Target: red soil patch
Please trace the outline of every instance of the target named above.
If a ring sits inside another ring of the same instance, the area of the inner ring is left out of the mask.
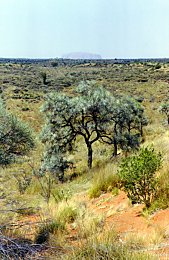
[[[151,218],[153,223],[157,223],[161,225],[164,225],[169,226],[169,209],[165,209],[167,210],[161,210],[158,212],[154,214],[155,215],[151,217],[153,218]]]
[[[141,217],[141,213],[143,209],[143,205],[139,205],[131,206],[127,197],[125,193],[124,192],[120,192],[120,194],[114,197],[111,193],[105,194],[100,197],[96,199],[91,200],[88,205],[89,207],[93,212],[101,214],[105,216],[105,221],[106,225],[111,226],[112,226],[119,232],[126,232],[147,229],[147,223],[146,219],[142,216]]]
[[[117,196],[113,196],[111,193],[103,194],[99,198],[88,200],[87,205],[90,209],[92,211],[97,214],[101,214],[105,216],[105,220],[107,224],[115,227],[119,232],[138,231],[144,231],[142,230],[148,231],[148,229],[152,229],[152,227],[158,225],[163,227],[165,226],[169,226],[169,209],[161,210],[153,215],[150,219],[146,219],[146,218],[142,216],[142,213],[144,206],[139,204],[134,205],[134,206],[130,204],[128,199],[125,193],[122,190]]]
[[[157,228],[163,230],[164,234],[164,239],[162,245],[157,246],[157,249],[153,250],[152,253],[159,255],[159,259],[169,259],[169,209],[161,210],[153,215],[153,216],[147,219],[143,217],[142,213],[144,206],[142,205],[131,205],[125,193],[120,191],[119,195],[115,196],[109,193],[101,195],[99,198],[88,200],[87,206],[93,213],[98,214],[102,214],[105,218],[105,225],[107,229],[113,228],[122,235],[129,233],[137,234],[141,236],[145,234],[145,237],[157,232]]]
[[[126,234],[136,234],[140,236],[145,236],[145,237],[157,232],[157,228],[163,230],[165,235],[162,243],[153,250],[148,246],[147,251],[152,253],[158,255],[160,260],[169,259],[169,209],[164,210],[160,210],[150,217],[148,218],[143,217],[142,213],[144,205],[131,205],[125,193],[121,191],[118,196],[114,196],[110,193],[102,194],[99,198],[93,199],[89,199],[87,195],[83,193],[74,199],[77,201],[84,202],[86,206],[86,210],[88,210],[96,215],[103,215],[104,219],[105,227],[108,231],[112,228],[118,232],[123,239]],[[78,230],[73,228],[72,225],[68,225],[67,230],[68,232],[66,236],[67,241],[70,246],[78,247],[80,242],[78,238]],[[29,216],[23,218],[25,219],[20,221],[29,222],[30,224],[30,237],[34,233],[36,228],[37,228],[36,223],[40,221],[39,216]]]

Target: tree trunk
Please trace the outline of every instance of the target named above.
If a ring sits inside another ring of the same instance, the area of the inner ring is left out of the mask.
[[[117,155],[117,148],[118,150],[117,145],[117,141],[115,137],[114,139],[114,143],[113,141],[114,146],[114,150],[113,155],[115,158]]]
[[[89,142],[87,145],[88,151],[88,168],[91,169],[92,167],[92,160],[93,158],[92,157],[93,153],[92,146]]]
[[[117,138],[116,140],[117,132],[116,125],[115,123],[114,130],[114,136],[113,141],[114,149],[113,156],[116,157],[117,155],[117,148],[118,150],[117,145]]]

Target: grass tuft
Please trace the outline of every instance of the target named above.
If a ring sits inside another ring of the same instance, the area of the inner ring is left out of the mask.
[[[103,168],[98,169],[98,170],[94,175],[91,188],[89,190],[89,196],[90,198],[94,198],[98,197],[103,193],[109,192],[113,191],[114,188],[118,189],[120,185],[120,181],[119,177],[116,173],[116,166],[112,166],[111,163],[109,166],[108,164],[105,168],[101,169]],[[115,193],[116,195],[116,192]]]

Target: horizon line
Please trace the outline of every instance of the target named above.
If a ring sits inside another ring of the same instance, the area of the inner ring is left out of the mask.
[[[163,59],[169,59],[169,57],[133,57],[117,58],[118,57],[110,58],[105,58],[95,59],[79,58],[81,59],[75,58],[70,58],[54,57],[0,57],[0,61],[2,59],[16,59],[25,60],[23,59],[32,60],[60,60],[58,59],[65,60],[146,60],[144,59],[148,60],[155,59],[153,60],[160,59],[158,60]]]

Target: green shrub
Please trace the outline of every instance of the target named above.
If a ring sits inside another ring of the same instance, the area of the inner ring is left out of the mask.
[[[121,164],[120,167],[120,171],[119,169],[118,174],[122,181],[124,186],[125,191],[126,191],[128,196],[131,200],[133,204],[136,203],[145,203],[146,207],[150,207],[152,201],[155,196],[157,187],[157,179],[155,178],[155,174],[156,172],[159,168],[162,162],[161,155],[160,153],[156,154],[153,148],[154,147],[147,148],[142,148],[138,154],[124,159]]]
[[[27,124],[23,123],[19,118],[8,112],[3,101],[0,98],[0,165],[2,166],[6,166],[14,162],[18,157],[22,156],[27,155],[29,151],[31,151],[35,146],[34,136],[32,131]]]

